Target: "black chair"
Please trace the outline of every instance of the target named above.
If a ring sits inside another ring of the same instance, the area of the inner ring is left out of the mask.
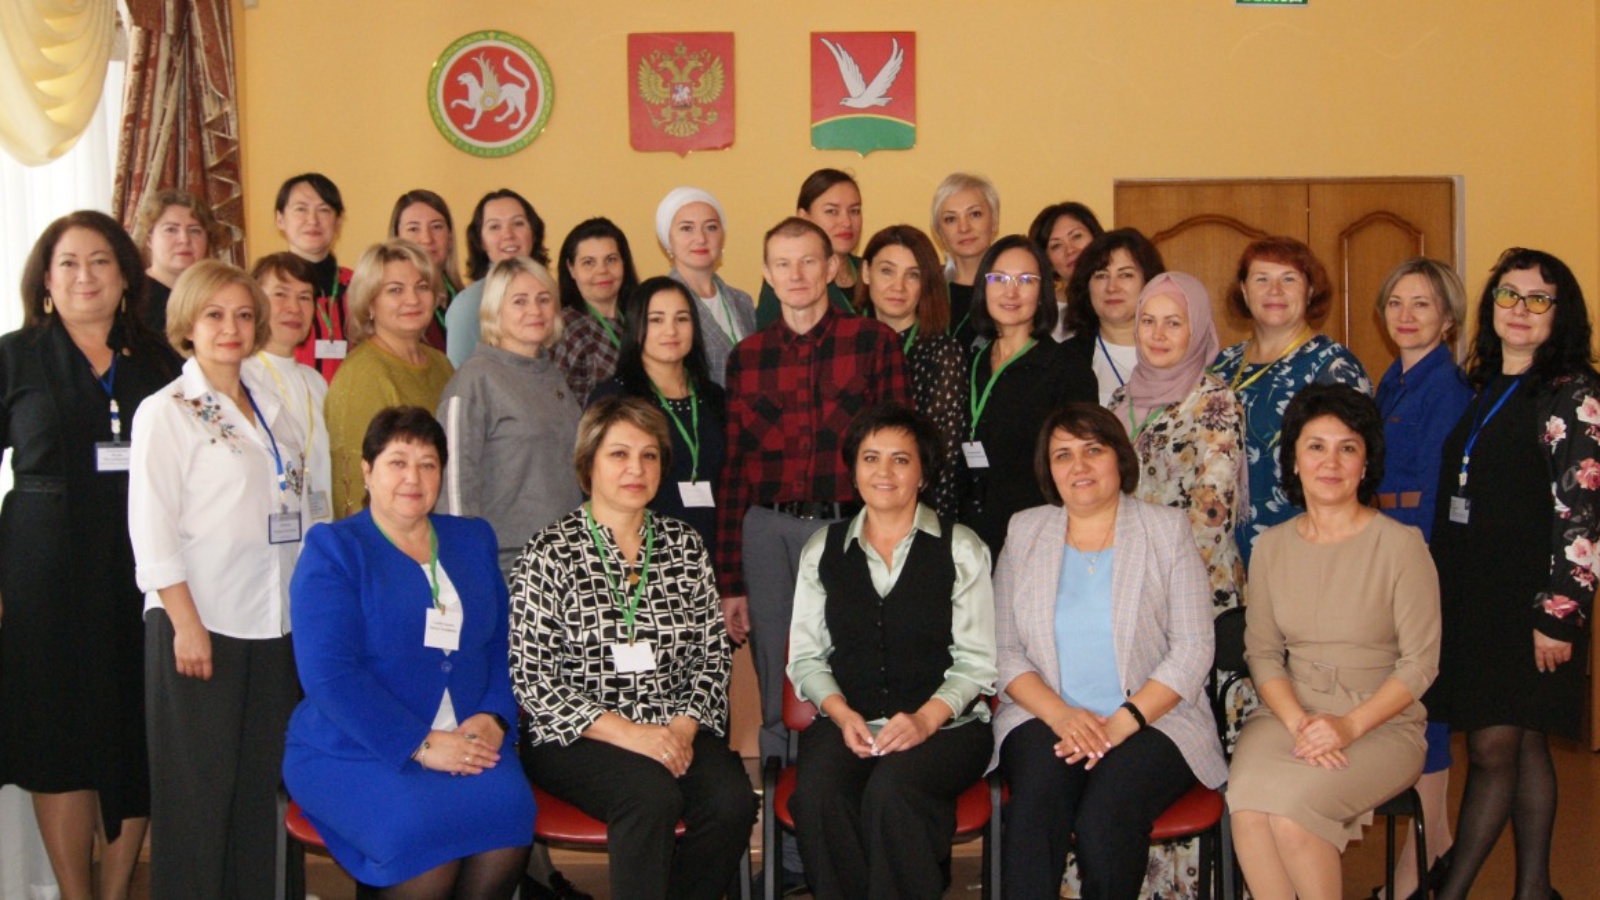
[[[1403,816],[1409,817],[1412,823],[1420,896],[1426,900],[1428,893],[1427,875],[1428,871],[1424,816],[1420,796],[1414,787],[1409,787],[1374,809],[1374,814],[1386,817],[1385,898],[1395,898],[1396,842],[1396,818]]]

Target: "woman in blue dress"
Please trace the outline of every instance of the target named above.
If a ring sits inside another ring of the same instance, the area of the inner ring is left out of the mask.
[[[348,874],[394,898],[510,898],[518,885],[532,838],[535,802],[513,753],[516,710],[508,666],[508,597],[492,529],[481,520],[432,515],[447,454],[444,430],[426,410],[399,406],[380,411],[366,432],[361,452],[369,506],[359,514],[310,530],[290,587],[296,659],[306,696],[291,718],[284,761],[284,784]]]
[[[1283,413],[1293,396],[1308,384],[1348,384],[1370,395],[1373,388],[1361,364],[1346,347],[1313,330],[1311,323],[1320,321],[1328,310],[1333,292],[1325,269],[1305,244],[1291,237],[1274,236],[1253,241],[1241,254],[1229,305],[1252,323],[1252,338],[1222,350],[1210,369],[1230,386],[1244,409],[1249,504],[1235,533],[1244,564],[1248,567],[1255,538],[1266,529],[1292,518],[1298,511],[1284,493],[1278,468],[1278,449]]]

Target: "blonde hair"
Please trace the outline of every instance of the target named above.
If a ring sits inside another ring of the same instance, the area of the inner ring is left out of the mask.
[[[436,306],[441,289],[438,271],[423,249],[410,241],[396,238],[372,245],[363,253],[355,267],[346,294],[346,316],[345,335],[354,347],[374,334],[372,307],[383,283],[383,272],[385,265],[391,262],[410,262],[428,282],[434,294]]]
[[[1413,257],[1402,262],[1389,274],[1377,292],[1375,307],[1380,317],[1383,316],[1388,298],[1402,278],[1414,274],[1424,277],[1435,297],[1440,310],[1450,319],[1450,325],[1441,332],[1442,337],[1460,329],[1465,324],[1467,303],[1464,285],[1455,270],[1442,262],[1422,257]]]
[[[609,430],[618,423],[625,422],[634,426],[655,440],[658,447],[661,470],[664,474],[671,470],[671,440],[666,416],[657,406],[641,398],[612,396],[601,399],[587,408],[579,422],[573,457],[574,469],[580,488],[584,494],[592,494],[592,469],[601,444]]]
[[[248,351],[253,354],[266,343],[269,330],[267,322],[268,299],[258,283],[240,268],[216,259],[202,259],[184,271],[176,281],[167,305],[166,334],[169,343],[184,357],[192,356],[193,348],[189,335],[201,310],[216,294],[229,285],[239,285],[245,288],[251,297],[255,321],[253,344]]]
[[[215,256],[218,251],[227,247],[230,242],[229,230],[215,218],[211,209],[203,200],[186,191],[168,189],[151,194],[140,205],[136,215],[132,231],[132,237],[146,266],[151,265],[149,242],[156,222],[169,207],[175,206],[188,209],[204,230],[207,237],[208,256]]]
[[[939,184],[934,193],[931,207],[930,218],[931,235],[943,246],[943,240],[939,225],[940,210],[945,203],[956,194],[968,190],[977,190],[982,196],[994,221],[998,223],[1000,216],[1000,197],[993,183],[981,176],[959,172],[950,174]]]
[[[552,348],[564,335],[564,322],[557,283],[544,266],[528,257],[512,257],[493,264],[485,277],[479,313],[480,341],[499,348],[503,337],[500,326],[501,306],[511,291],[512,282],[520,275],[531,275],[550,291],[553,301],[553,319],[548,334],[540,346],[544,349]]]

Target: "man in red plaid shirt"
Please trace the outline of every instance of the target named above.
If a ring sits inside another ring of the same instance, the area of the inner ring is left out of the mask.
[[[763,723],[759,741],[762,756],[785,755],[787,735],[781,720],[782,689],[799,556],[805,541],[816,531],[859,510],[850,466],[841,457],[841,438],[856,413],[875,402],[892,401],[911,404],[903,357],[892,330],[870,317],[853,316],[833,309],[826,296],[838,264],[827,235],[812,222],[791,216],[765,235],[763,273],[781,303],[781,319],[744,339],[732,351],[726,368],[728,459],[722,474],[716,559],[724,616],[729,634],[737,642],[750,638],[761,699]]]

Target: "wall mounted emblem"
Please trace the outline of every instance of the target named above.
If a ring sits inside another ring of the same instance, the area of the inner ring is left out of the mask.
[[[628,62],[630,145],[638,151],[669,151],[684,155],[691,151],[725,149],[734,141],[734,41],[732,33],[656,33],[628,35]]]
[[[814,149],[849,149],[864,155],[874,150],[911,148],[915,145],[916,121],[915,32],[813,32],[811,36],[811,142]]]
[[[444,138],[463,152],[484,157],[502,157],[523,149],[542,132],[550,116],[553,99],[553,84],[547,63],[531,44],[510,33],[491,30],[470,33],[453,42],[434,64],[428,84],[428,102],[433,121]]]

